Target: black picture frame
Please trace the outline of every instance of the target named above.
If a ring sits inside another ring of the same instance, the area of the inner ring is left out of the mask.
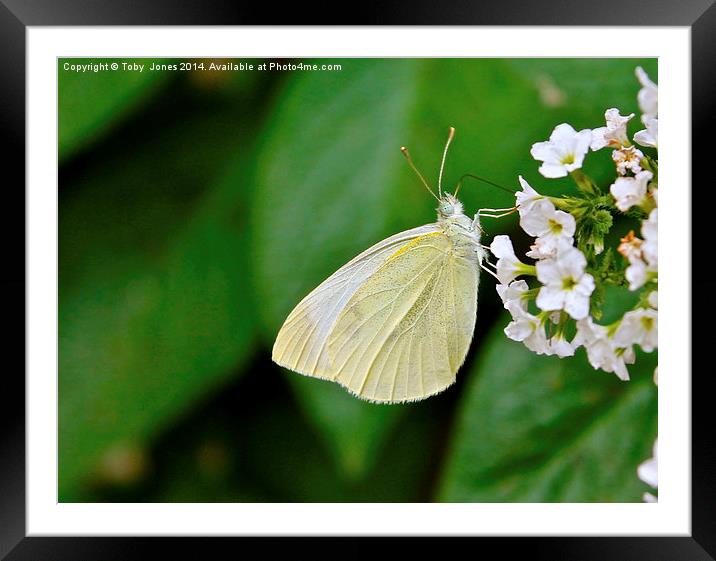
[[[19,323],[5,322],[9,328],[4,340],[8,355],[19,359],[5,365],[0,412],[0,557],[14,561],[28,559],[132,559],[158,552],[165,558],[170,550],[194,558],[214,558],[213,550],[227,546],[228,538],[147,538],[25,537],[25,414],[24,353],[25,302],[17,295],[24,294],[25,280],[24,212],[25,152],[25,73],[26,27],[31,26],[94,25],[205,25],[316,24],[322,16],[328,24],[449,25],[605,25],[690,26],[692,41],[692,184],[709,187],[709,132],[714,130],[713,101],[716,97],[716,76],[712,70],[716,57],[716,8],[711,0],[654,1],[624,0],[558,2],[503,0],[499,3],[479,4],[465,0],[437,5],[429,1],[367,3],[351,5],[351,22],[344,21],[329,7],[313,11],[304,4],[277,9],[270,5],[185,0],[181,3],[162,0],[140,3],[129,0],[90,2],[79,0],[0,0],[0,110],[5,168],[3,197],[6,211],[1,224],[5,250],[6,273],[1,276],[6,308]],[[692,384],[692,531],[691,537],[602,537],[476,538],[498,549],[502,558],[521,556],[536,560],[686,560],[697,561],[716,558],[716,491],[714,484],[716,457],[712,427],[708,369],[693,369]],[[708,212],[708,205],[692,206],[693,256],[709,255],[705,244],[710,238],[705,215],[700,221],[695,214]],[[692,329],[693,356],[709,344],[713,328],[698,329],[698,315],[686,329]],[[716,282],[696,270],[692,282],[693,294],[715,294]],[[262,553],[267,554],[274,548],[270,544]],[[672,233],[686,237],[690,232]]]

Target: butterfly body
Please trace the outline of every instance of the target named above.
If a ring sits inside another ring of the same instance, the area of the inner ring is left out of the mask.
[[[394,235],[366,250],[334,273],[300,302],[288,317],[277,337],[272,354],[273,360],[280,365],[305,375],[334,381],[344,386],[356,396],[373,402],[392,403],[420,400],[440,392],[455,382],[457,371],[464,361],[474,330],[480,267],[485,254],[480,242],[480,228],[477,215],[473,220],[463,213],[463,206],[453,195],[445,194],[439,198],[437,222]]]
[[[464,214],[462,203],[451,194],[446,193],[441,200],[440,206],[437,208],[438,214],[437,224],[440,225],[445,235],[449,238],[453,245],[453,251],[456,257],[460,257],[470,260],[477,260],[478,266],[484,258],[485,252],[481,244],[481,233],[478,214],[473,220]]]

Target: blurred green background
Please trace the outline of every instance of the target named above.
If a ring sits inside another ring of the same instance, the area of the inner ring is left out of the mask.
[[[444,184],[452,186],[463,173],[477,174],[516,190],[520,173],[539,191],[556,195],[574,189],[568,180],[544,180],[529,153],[532,143],[547,139],[555,125],[567,121],[577,129],[603,126],[607,107],[638,113],[634,67],[640,64],[656,79],[656,60],[596,59],[348,59],[307,62],[341,64],[339,71],[208,71],[209,60],[190,61],[206,69],[150,72],[151,63],[178,64],[183,61],[121,60],[145,64],[145,72],[109,71],[80,73],[64,70],[64,63],[116,62],[112,60],[59,60],[59,501],[161,501],[240,502],[330,501],[637,502],[647,487],[636,478],[636,465],[649,457],[656,432],[655,356],[640,354],[629,384],[587,365],[583,349],[572,359],[537,356],[501,333],[508,321],[490,276],[482,275],[475,338],[455,386],[420,403],[388,406],[360,402],[335,384],[292,374],[271,363],[270,352],[277,329],[299,299],[355,254],[393,233],[435,220],[434,203],[403,160],[398,147],[408,145],[419,168],[434,183],[448,126],[458,130],[447,161]],[[514,204],[509,193],[471,182],[460,190],[467,212]],[[585,170],[607,187],[614,172],[607,150],[589,155]],[[529,241],[512,217],[486,222],[487,244],[494,234],[512,233],[524,252]],[[627,294],[608,294],[615,314]],[[613,241],[630,226],[616,224]]]

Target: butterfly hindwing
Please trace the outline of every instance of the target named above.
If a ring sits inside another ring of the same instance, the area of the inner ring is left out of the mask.
[[[289,315],[278,334],[273,348],[272,359],[280,365],[305,375],[334,380],[336,375],[329,363],[327,349],[327,340],[339,315],[359,287],[391,256],[421,236],[437,231],[439,227],[435,223],[412,229],[387,238],[362,253],[338,270],[302,300]]]
[[[328,359],[333,378],[361,398],[379,402],[400,402],[421,399],[442,391],[455,381],[456,373],[464,360],[474,331],[479,273],[477,262],[461,257],[452,251],[452,241],[439,229],[417,237],[392,253],[354,292],[340,313],[328,336]]]

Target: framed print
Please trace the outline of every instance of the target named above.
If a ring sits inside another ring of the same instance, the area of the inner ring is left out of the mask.
[[[541,559],[710,559],[715,549],[711,511],[713,455],[704,400],[709,398],[698,374],[692,376],[692,341],[709,338],[709,328],[692,322],[691,299],[709,294],[713,283],[702,273],[691,279],[692,257],[709,236],[693,209],[691,183],[699,181],[710,131],[714,8],[707,3],[682,5],[678,14],[645,1],[614,28],[592,9],[561,15],[526,9],[518,22],[475,8],[471,15],[446,10],[439,21],[455,26],[398,26],[426,22],[421,8],[397,22],[399,11],[356,15],[367,26],[264,26],[235,14],[172,9],[171,14],[4,7],[3,68],[8,168],[17,169],[24,195],[12,191],[26,233],[24,252],[8,244],[26,276],[9,277],[8,292],[25,284],[25,373],[9,385],[3,414],[3,553],[7,558],[126,558],[141,548],[163,547],[176,537],[204,537],[183,550],[214,547],[211,537],[346,536],[471,536]],[[23,226],[8,220],[7,240]]]

